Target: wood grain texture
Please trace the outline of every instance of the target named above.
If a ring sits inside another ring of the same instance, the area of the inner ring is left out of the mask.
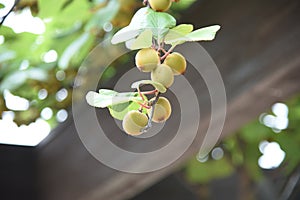
[[[219,1],[214,0],[198,1],[185,13],[180,21],[184,23],[193,23],[197,28],[213,24],[221,24],[222,28],[215,41],[202,44],[212,57],[219,68],[225,83],[228,102],[226,123],[222,134],[225,136],[232,133],[243,125],[256,117],[270,107],[274,102],[283,101],[300,91],[300,58],[300,47],[299,43],[300,29],[299,23],[300,15],[300,2],[296,0],[283,1],[279,0],[251,0],[246,1],[230,0]],[[107,167],[100,163],[89,154],[82,144],[76,132],[74,125],[71,118],[66,125],[58,128],[52,133],[53,138],[39,146],[38,165],[40,199],[47,200],[61,199],[66,200],[126,199],[131,197],[175,170],[198,151],[202,139],[201,135],[197,138],[187,152],[171,166],[153,173],[141,174],[134,174],[122,173]],[[201,84],[201,80],[194,80],[195,88],[201,92],[200,105],[204,110],[201,120],[200,131],[205,131],[209,122],[210,111],[209,107],[210,103],[205,85]],[[193,73],[185,75],[193,80]],[[162,159],[166,155],[158,155]]]

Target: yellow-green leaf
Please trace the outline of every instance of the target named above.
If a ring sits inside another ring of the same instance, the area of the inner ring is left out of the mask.
[[[142,98],[138,96],[136,92],[133,92],[119,93],[115,91],[106,89],[103,89],[99,90],[99,93],[97,93],[93,91],[88,92],[86,96],[86,100],[88,104],[95,107],[104,108],[106,107],[124,103],[132,101],[142,101]]]
[[[155,82],[151,80],[142,80],[140,81],[134,82],[131,86],[131,88],[137,88],[141,85],[147,84],[151,84],[154,87],[161,93],[165,93],[167,90],[161,83]]]
[[[170,44],[173,46],[175,46],[182,43],[190,41],[207,41],[212,40],[214,39],[217,32],[220,28],[220,26],[218,25],[212,25],[214,26],[205,27],[192,32],[185,35],[182,35],[182,37],[177,37],[180,35],[174,36],[175,32],[169,34],[173,34],[173,36],[169,36],[167,37],[169,38],[165,39],[165,43]]]
[[[132,40],[131,40],[127,42],[126,43],[127,48],[134,50],[138,49],[147,48],[151,47],[152,43],[152,31],[148,29],[141,33],[136,39]]]

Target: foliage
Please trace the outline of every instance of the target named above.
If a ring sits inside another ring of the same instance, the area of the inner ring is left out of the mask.
[[[250,180],[254,181],[258,181],[265,177],[264,170],[259,167],[258,161],[262,154],[259,149],[259,146],[262,141],[277,142],[285,153],[285,158],[279,169],[283,172],[285,176],[289,176],[300,164],[300,158],[298,154],[300,150],[300,129],[299,125],[300,117],[300,95],[286,103],[289,108],[289,124],[288,128],[278,133],[276,133],[271,129],[258,120],[256,120],[246,125],[236,133],[224,139],[219,145],[225,152],[224,157],[220,160],[214,160],[210,158],[205,162],[202,163],[193,158],[186,166],[186,176],[191,182],[198,183],[208,183],[215,179],[218,179],[225,176],[228,176],[242,168],[247,172]]]
[[[139,9],[133,17],[129,25],[122,29],[114,35],[112,39],[112,43],[115,44],[123,42],[127,42],[136,39],[140,35],[144,34],[146,30],[151,30],[152,34],[147,34],[149,35],[143,37],[145,41],[148,38],[152,42],[152,36],[160,43],[171,44],[173,48],[177,45],[189,41],[198,41],[213,40],[217,31],[221,28],[218,24],[210,27],[203,28],[192,32],[193,28],[193,25],[183,24],[176,26],[176,20],[170,15],[166,13],[156,12],[150,8],[146,7]],[[152,43],[150,44],[148,43],[144,45],[140,45],[140,49],[145,48],[151,47]]]
[[[100,0],[96,1],[82,0],[71,1],[65,0],[33,0],[31,1],[20,1],[16,8],[15,13],[21,13],[29,8],[34,16],[42,20],[45,26],[45,30],[43,34],[39,34],[28,32],[14,32],[14,29],[5,25],[1,26],[0,30],[0,34],[4,39],[4,43],[0,45],[0,116],[3,111],[8,111],[3,94],[3,90],[8,90],[15,95],[23,97],[31,102],[28,110],[22,111],[15,111],[15,121],[19,124],[28,124],[40,116],[41,110],[45,107],[50,107],[54,113],[53,117],[59,109],[68,107],[70,105],[74,78],[78,68],[83,60],[95,45],[105,38],[111,35],[112,31],[105,31],[103,27],[111,24],[115,29],[127,23],[136,7],[141,4],[134,0],[110,0],[112,1]],[[56,101],[56,93],[63,88],[68,89],[68,97],[62,101]],[[45,89],[49,95],[44,99],[39,99],[38,92]],[[45,59],[49,53],[57,54],[54,59],[50,60]],[[54,117],[48,121],[54,126],[56,123]],[[117,16],[123,16],[121,19]]]
[[[194,159],[188,163],[188,167],[186,169],[186,174],[188,178],[191,182],[204,183],[210,182],[212,180],[219,178],[225,177],[234,172],[234,168],[232,167],[227,159],[222,159],[218,161],[210,160],[208,161],[204,164],[200,164],[198,160]]]

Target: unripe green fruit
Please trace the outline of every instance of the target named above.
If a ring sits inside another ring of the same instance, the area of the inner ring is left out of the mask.
[[[159,64],[156,69],[151,72],[151,80],[157,82],[161,83],[163,85],[167,88],[168,88],[172,85],[174,81],[174,77],[172,69],[167,65],[165,64]]]
[[[160,58],[158,54],[154,49],[150,48],[147,48],[139,50],[137,54],[136,53],[135,61],[136,65],[139,69],[141,71],[146,72],[150,72],[156,68],[159,63],[160,65]]]
[[[167,11],[170,7],[172,3],[171,0],[148,0],[149,3],[152,9],[158,12],[162,12]]]
[[[174,75],[177,75],[184,74],[184,73],[186,70],[186,64],[187,66],[186,60],[183,55],[179,54],[181,53],[174,52],[174,53],[168,55],[163,63],[169,66],[173,71]]]
[[[163,97],[159,97],[159,98],[155,106],[152,119],[153,122],[160,123],[164,122],[169,119],[170,116],[172,111],[171,109],[171,105],[167,98]],[[151,109],[147,111],[150,113],[152,108]]]
[[[129,111],[125,116],[122,123],[123,128],[126,133],[130,135],[138,135],[142,134],[142,130],[145,128],[148,123],[148,118],[145,114],[138,112],[140,111],[133,110],[131,111]]]

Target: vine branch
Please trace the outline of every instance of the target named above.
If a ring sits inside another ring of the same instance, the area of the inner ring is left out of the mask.
[[[6,15],[2,16],[2,18],[0,24],[0,28],[1,28],[5,20],[8,16],[13,10],[19,2],[21,0],[15,0],[15,3],[14,4]]]
[[[141,131],[143,132],[147,132],[152,126],[152,120],[155,107],[156,104],[158,100],[161,93],[158,93],[155,98],[155,100],[150,103],[152,105],[150,105],[152,108],[150,112],[150,115],[148,117],[148,123],[146,127]]]

